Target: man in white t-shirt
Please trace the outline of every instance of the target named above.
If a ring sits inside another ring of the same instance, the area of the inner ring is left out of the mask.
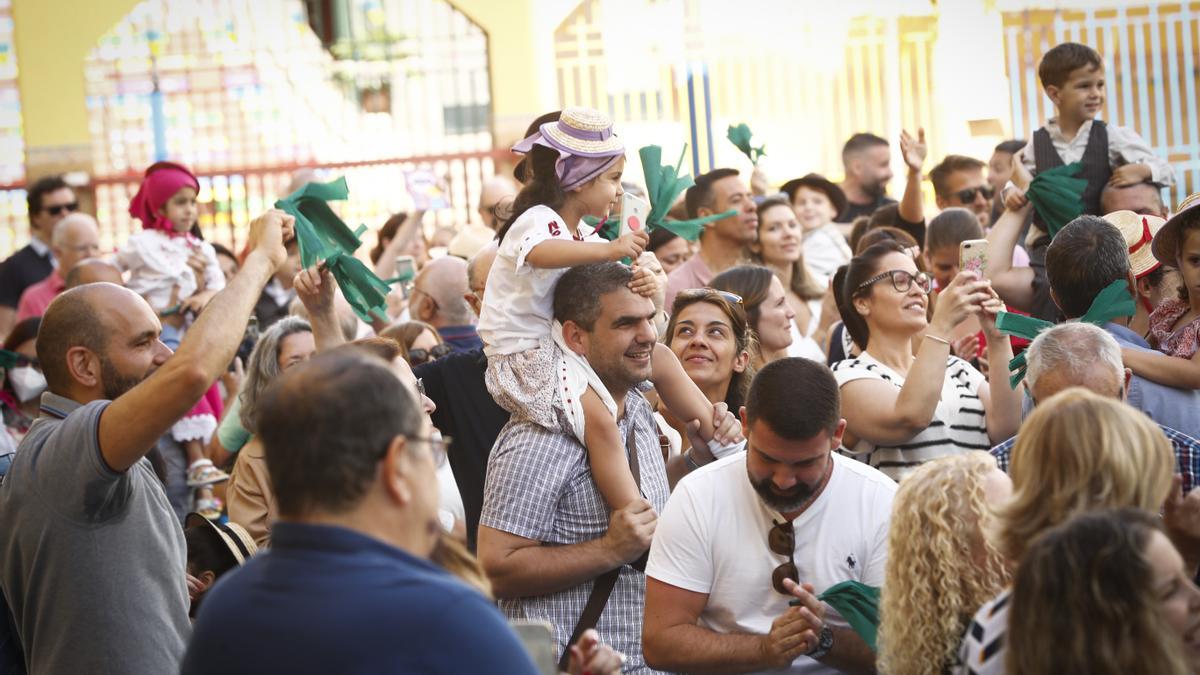
[[[888,528],[896,484],[877,470],[836,453],[846,424],[840,416],[838,386],[827,366],[805,359],[788,358],[768,364],[755,378],[742,414],[748,450],[704,467],[680,481],[659,519],[648,562],[643,641],[645,661],[655,669],[675,671],[708,670],[749,671],[784,670],[793,674],[873,670],[876,655],[836,611],[816,597],[837,583],[850,580],[881,587],[886,563]]]

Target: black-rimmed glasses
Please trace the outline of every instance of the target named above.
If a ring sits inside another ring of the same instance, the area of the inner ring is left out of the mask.
[[[879,281],[890,277],[893,288],[900,293],[905,293],[909,291],[914,283],[926,294],[930,293],[932,286],[932,281],[926,273],[920,272],[915,275],[904,270],[890,270],[879,274],[865,281],[857,286],[854,292],[855,295]]]

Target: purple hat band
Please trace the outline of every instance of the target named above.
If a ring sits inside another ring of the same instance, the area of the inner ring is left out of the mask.
[[[541,131],[556,124],[552,122],[543,125],[541,130],[512,147],[513,152],[524,154],[529,152],[535,144],[555,150],[559,156],[556,162],[556,173],[563,191],[569,191],[582,185],[597,177],[624,155],[623,147],[599,153],[583,153],[564,146],[555,139]],[[604,141],[611,135],[611,131],[595,132],[583,130],[571,129],[579,134],[593,134],[597,137],[579,140]],[[578,137],[572,133],[573,138]]]
[[[557,130],[577,139],[587,141],[602,141],[606,140],[612,136],[612,132],[611,128],[607,128],[600,130],[588,130],[576,128],[566,124],[560,120],[555,123],[546,123],[547,125],[552,124],[556,125]]]

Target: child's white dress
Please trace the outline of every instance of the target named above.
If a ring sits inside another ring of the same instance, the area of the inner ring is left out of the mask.
[[[553,430],[564,429],[583,442],[584,420],[581,398],[590,384],[616,418],[616,404],[585,359],[563,345],[562,328],[553,318],[553,297],[558,281],[568,268],[537,268],[529,265],[525,259],[538,244],[553,239],[581,241],[597,246],[605,242],[597,233],[573,237],[563,218],[550,208],[539,205],[529,209],[515,221],[499,247],[496,259],[488,278],[478,329],[488,360],[486,383],[497,403],[514,415]]]

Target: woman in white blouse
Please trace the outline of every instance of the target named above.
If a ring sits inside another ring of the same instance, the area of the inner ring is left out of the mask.
[[[1012,354],[1008,340],[995,329],[995,314],[1002,306],[991,286],[971,272],[960,272],[941,293],[930,320],[926,320],[931,282],[903,247],[890,241],[869,247],[837,271],[833,283],[842,319],[855,342],[863,351],[858,357],[834,364],[833,370],[841,389],[843,417],[848,421],[843,447],[897,480],[926,460],[972,450],[986,450],[1016,433],[1020,420],[1020,397],[1010,386],[1006,375]],[[993,377],[990,384],[978,370],[951,354],[949,337],[957,325],[973,315],[979,318],[989,345],[988,362]]]

